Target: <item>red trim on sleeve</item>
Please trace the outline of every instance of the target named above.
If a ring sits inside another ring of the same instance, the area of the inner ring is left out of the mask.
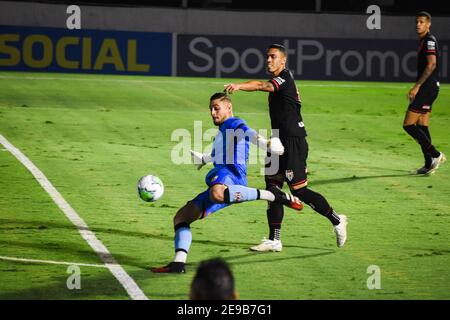
[[[277,82],[273,79],[271,79],[270,82],[275,85],[276,90],[279,90],[279,86]]]

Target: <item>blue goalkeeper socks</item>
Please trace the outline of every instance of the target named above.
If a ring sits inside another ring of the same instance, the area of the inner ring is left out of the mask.
[[[235,203],[249,201],[256,200],[260,198],[260,194],[258,189],[246,187],[241,185],[229,185],[227,189],[225,189],[224,196],[224,202],[227,203]]]
[[[187,253],[189,250],[190,246],[192,242],[192,234],[188,223],[181,223],[175,226],[175,240],[174,238],[175,250],[176,252],[181,250]]]

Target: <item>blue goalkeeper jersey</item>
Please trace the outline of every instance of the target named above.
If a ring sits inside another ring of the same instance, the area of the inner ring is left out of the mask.
[[[250,148],[249,144],[251,139],[256,135],[255,131],[247,126],[244,120],[234,117],[230,117],[219,126],[219,131],[215,138],[211,155],[213,160],[214,169],[210,170],[216,172],[222,168],[226,167],[228,170],[245,178],[247,173],[247,162]]]

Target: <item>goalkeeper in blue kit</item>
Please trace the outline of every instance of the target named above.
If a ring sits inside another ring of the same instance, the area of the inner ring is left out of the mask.
[[[195,165],[199,169],[208,162],[212,162],[214,166],[207,174],[205,180],[208,187],[206,191],[199,194],[180,209],[179,209],[174,218],[175,240],[175,255],[173,261],[166,266],[150,269],[155,273],[185,273],[185,265],[192,240],[190,224],[232,204],[249,201],[260,200],[279,203],[299,211],[303,208],[302,202],[296,197],[282,191],[277,187],[264,190],[247,187],[247,162],[249,154],[250,142],[254,143],[264,150],[269,152],[273,155],[278,156],[284,154],[284,148],[280,140],[275,137],[268,140],[257,134],[255,130],[249,128],[243,120],[233,116],[231,98],[225,93],[216,93],[210,99],[210,111],[214,124],[220,128],[215,138],[211,154],[204,154],[193,151],[191,153]]]

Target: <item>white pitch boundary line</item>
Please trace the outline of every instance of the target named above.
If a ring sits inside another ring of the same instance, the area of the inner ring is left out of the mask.
[[[222,85],[230,82],[226,79],[220,82],[218,81],[211,81],[191,80],[187,81],[181,80],[165,80],[147,79],[143,80],[135,79],[110,79],[90,78],[52,77],[33,77],[29,76],[23,77],[18,77],[4,76],[0,75],[0,79],[15,80],[41,80],[74,81],[87,81],[110,82],[116,82],[123,83],[121,82],[143,83],[182,84],[186,83],[203,84]],[[410,87],[407,85],[375,85],[377,84],[372,85],[354,84],[356,85],[348,84],[300,84],[300,87],[331,87],[354,88],[382,88],[403,89]]]
[[[96,264],[91,264],[72,262],[57,261],[49,260],[30,259],[13,257],[4,256],[0,256],[0,260],[15,261],[19,262],[34,263],[52,264],[61,265],[72,265],[83,266],[92,267],[103,268],[107,268],[107,266],[106,265]]]
[[[92,231],[90,231],[88,226],[70,205],[66,201],[41,171],[18,149],[11,144],[4,136],[0,134],[0,143],[14,155],[32,174],[38,182],[50,196],[57,205],[63,212],[68,219],[76,226],[81,235],[98,255],[105,265],[121,284],[132,299],[139,300],[149,300],[135,282],[117,262],[108,250]]]

